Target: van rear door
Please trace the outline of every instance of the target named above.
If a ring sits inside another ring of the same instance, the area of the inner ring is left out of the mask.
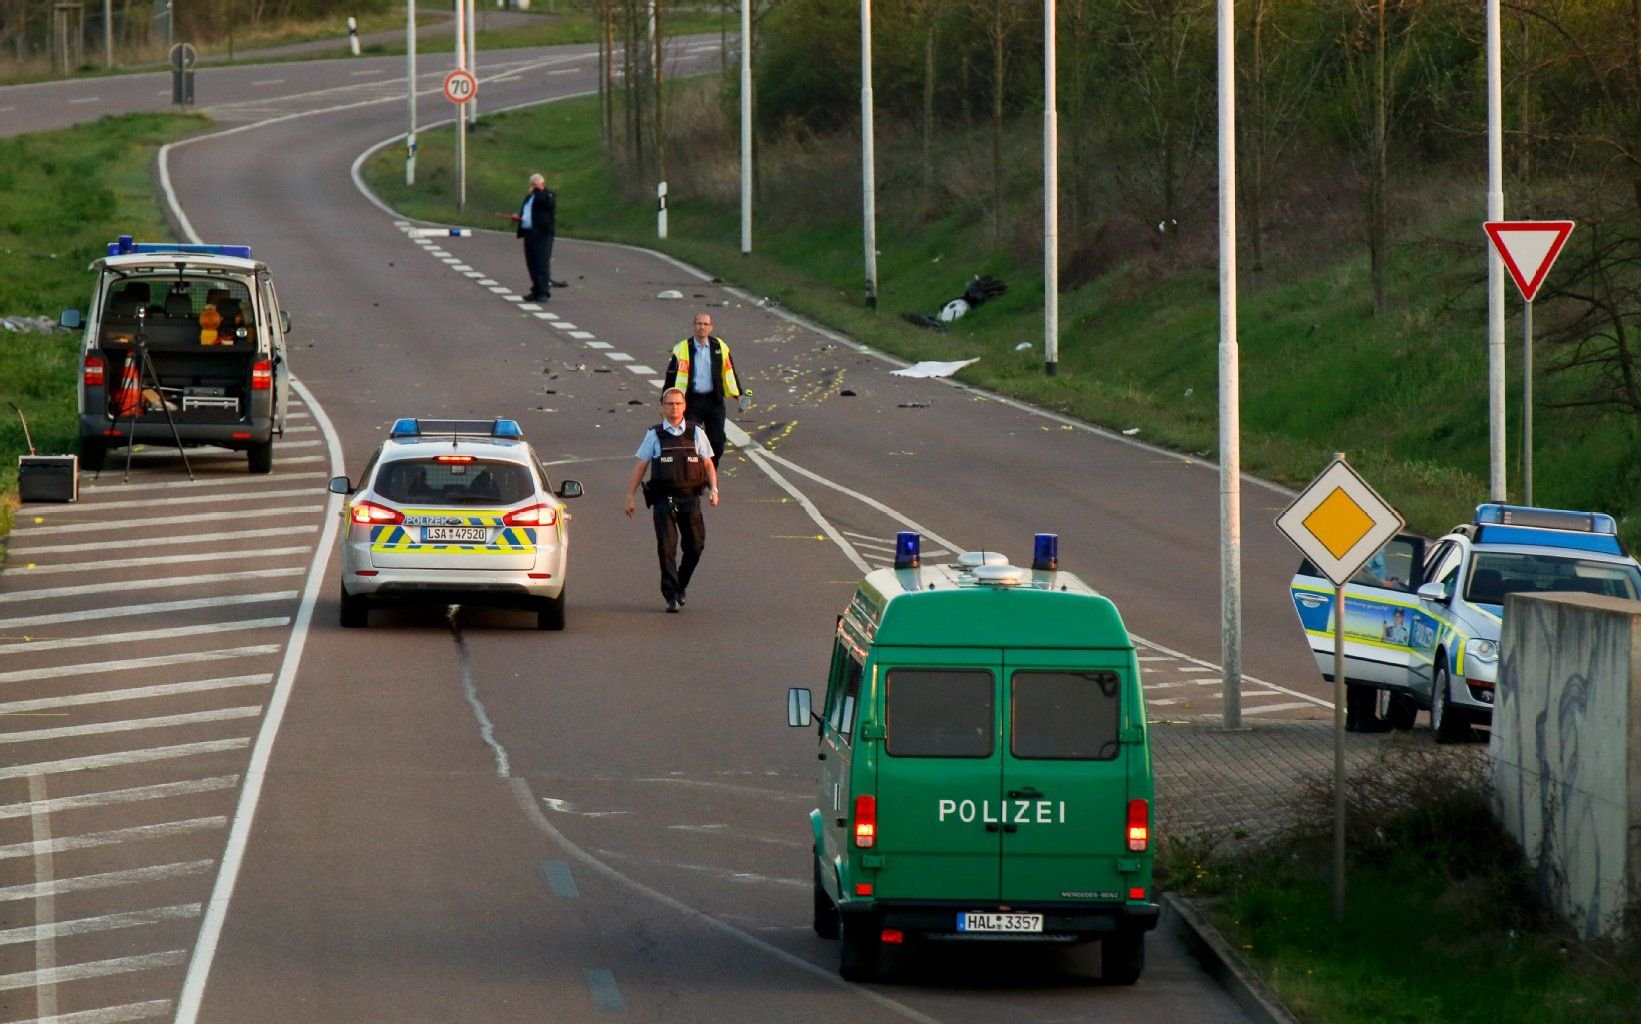
[[[884,859],[876,881],[876,898],[996,901],[998,897],[1002,760],[999,706],[1000,650],[909,651],[901,660],[878,659],[883,676],[883,740],[877,766],[877,851]]]
[[[1123,899],[1125,890],[1117,861],[1128,856],[1125,825],[1131,773],[1145,781],[1147,769],[1143,744],[1120,744],[1128,661],[1111,651],[1009,651],[1005,652],[1002,855],[1000,898],[1005,902],[1080,899]],[[1149,789],[1132,795],[1149,798]]]

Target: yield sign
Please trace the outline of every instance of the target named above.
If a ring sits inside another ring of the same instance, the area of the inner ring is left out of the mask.
[[[1484,223],[1484,228],[1526,301],[1531,302],[1574,227],[1573,221],[1501,221]]]
[[[1369,559],[1404,526],[1402,516],[1372,489],[1341,457],[1324,470],[1275,521],[1278,528],[1335,586],[1343,586]]]

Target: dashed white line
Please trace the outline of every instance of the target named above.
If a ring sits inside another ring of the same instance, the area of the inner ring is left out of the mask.
[[[533,314],[535,317],[548,321],[555,321],[557,318],[555,314],[549,312],[541,311]]]
[[[211,860],[197,860],[65,878],[55,879],[48,883],[28,883],[0,888],[0,901],[11,901],[35,899],[43,895],[56,895],[73,892],[91,891],[159,881],[208,872],[216,863]]]
[[[558,329],[568,331],[572,331],[577,330],[577,325],[561,320],[553,320],[553,326]]]
[[[101,847],[155,838],[165,838],[223,829],[228,822],[225,816],[208,817],[53,838],[48,840],[0,845],[0,859],[31,857],[40,849],[48,849],[54,852]]]
[[[230,551],[206,552],[189,555],[157,556],[141,558],[72,563],[60,565],[36,565],[23,573],[30,576],[98,570],[133,568],[155,565],[165,565],[225,559],[230,558],[237,559],[266,558],[309,553],[311,549],[302,547],[257,549],[235,552]]]
[[[280,79],[273,79],[257,80],[250,83],[254,86],[261,86],[277,84],[283,84],[286,80],[282,78]]]
[[[83,104],[96,103],[101,101],[100,97],[95,96],[91,97],[71,99],[67,102],[71,104]]]
[[[148,699],[206,692],[240,687],[268,685],[272,680],[271,672],[209,679],[158,684],[149,686],[71,694],[29,700],[0,703],[0,715],[16,715],[50,709],[87,706],[96,704]],[[7,734],[0,734],[0,743],[7,742]],[[4,817],[4,808],[0,808],[0,818]]]
[[[79,621],[98,621],[102,619],[139,615],[159,614],[225,606],[292,600],[298,596],[298,591],[279,591],[277,592],[225,595],[169,602],[162,602],[46,614],[34,616],[0,619],[0,630],[43,625],[55,625]]]
[[[46,984],[126,973],[178,965],[186,962],[187,954],[181,949],[166,952],[62,966],[46,970],[0,975],[0,991],[30,988]],[[59,1022],[64,1018],[54,1014],[51,1019]]]
[[[196,636],[203,634],[258,629],[281,628],[290,625],[290,616],[278,616],[221,623],[201,624],[172,628],[49,640],[32,640],[0,646],[0,656],[30,653],[42,651],[138,642]]]
[[[152,548],[184,544],[190,546],[219,541],[237,541],[243,538],[278,537],[290,537],[296,534],[314,532],[319,529],[318,524],[301,524],[293,526],[230,532],[179,535],[167,538],[143,539],[143,547]],[[118,549],[127,550],[133,546],[129,537],[117,540],[85,542],[11,549],[11,561],[15,564],[42,554]],[[116,582],[113,586],[129,589],[129,584]],[[144,586],[154,586],[159,581],[145,580]],[[264,574],[273,570],[255,570],[256,574]],[[180,578],[204,580],[204,576]],[[225,580],[233,577],[225,573],[221,578]],[[0,601],[7,599],[0,594]]]
[[[493,286],[499,283],[493,279],[490,279],[486,277],[482,277],[476,282],[483,286]]]
[[[44,729],[0,733],[0,745],[77,737],[169,728],[258,717],[263,709],[257,705],[137,719]]]
[[[636,374],[643,375],[650,375],[656,372],[653,368],[643,365],[634,364],[627,367],[627,369]]]
[[[582,340],[592,339],[596,337],[593,333],[585,331],[578,331],[580,330],[571,332],[570,336],[577,339]]]
[[[195,903],[57,922],[47,925],[0,929],[0,945],[37,941],[46,935],[55,938],[136,927],[171,920],[187,919],[199,916],[202,904]]]
[[[0,820],[14,818],[38,812],[55,813],[68,810],[117,805],[232,788],[239,782],[239,775],[223,776],[115,790],[6,805],[0,805]]]
[[[155,526],[169,526],[200,522],[209,522],[227,519],[262,518],[284,515],[309,515],[323,509],[322,505],[287,506],[269,509],[206,513],[145,519],[130,519],[122,521],[121,528],[127,531]],[[106,531],[110,528],[107,523],[81,523],[77,524],[43,525],[32,527],[30,533],[60,533]]]
[[[151,507],[186,505],[197,507],[204,498],[196,495],[182,498],[113,500],[105,501],[96,500],[67,505],[55,510],[57,514],[136,506]],[[246,491],[208,496],[211,502],[232,502],[314,495],[318,489],[310,487],[268,491]]]
[[[298,575],[305,571],[301,566],[269,569],[143,580],[141,586],[145,590],[202,585],[219,582],[238,582]],[[70,596],[115,592],[128,593],[133,587],[129,581],[120,580],[73,586],[17,591],[0,595],[0,603],[19,601],[31,601]]]
[[[175,1003],[168,998],[67,1013],[59,1013],[46,1017],[19,1021],[15,1024],[129,1024],[136,1021],[170,1017]]]
[[[620,362],[628,362],[632,361],[633,357],[625,353],[619,352],[605,352],[605,357],[613,361]]]

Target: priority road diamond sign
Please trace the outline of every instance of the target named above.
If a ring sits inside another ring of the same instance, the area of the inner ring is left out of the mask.
[[[1402,529],[1404,522],[1400,514],[1374,491],[1339,455],[1276,520],[1277,527],[1336,586],[1343,586],[1371,556]]]

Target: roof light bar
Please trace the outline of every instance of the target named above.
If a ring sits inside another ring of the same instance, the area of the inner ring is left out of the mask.
[[[1600,513],[1489,503],[1477,506],[1474,521],[1476,525],[1510,525],[1581,532],[1616,536],[1617,530],[1613,517]]]
[[[395,420],[390,430],[390,438],[442,437],[459,436],[482,436],[506,439],[522,439],[523,433],[517,421],[506,418],[483,420],[425,419],[407,417]]]
[[[120,235],[118,240],[107,244],[107,256],[139,254],[180,253],[227,256],[248,259],[252,258],[251,247],[247,245],[227,245],[160,242],[134,242],[132,236]]]

